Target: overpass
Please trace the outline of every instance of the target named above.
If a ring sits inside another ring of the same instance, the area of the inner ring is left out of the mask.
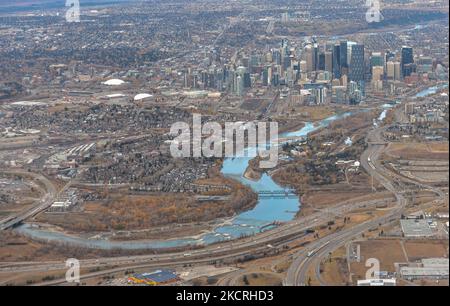
[[[68,183],[58,192],[56,188],[52,182],[43,175],[38,173],[30,172],[23,170],[16,170],[12,171],[3,171],[2,173],[9,175],[14,175],[18,176],[27,177],[40,182],[42,186],[44,186],[46,193],[43,198],[38,201],[36,205],[29,209],[12,216],[0,221],[0,230],[6,230],[14,227],[18,225],[27,219],[31,218],[44,211],[48,209],[54,202],[60,194],[64,191],[70,186],[71,182]]]

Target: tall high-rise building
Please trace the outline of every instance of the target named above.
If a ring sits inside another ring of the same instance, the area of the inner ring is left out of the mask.
[[[313,49],[311,45],[307,45],[305,49],[305,59],[307,66],[307,71],[308,73],[314,71],[315,67],[313,66],[315,65],[314,60],[314,53]]]
[[[325,70],[331,73],[333,72],[333,52],[331,51],[326,51],[325,54]]]
[[[377,80],[375,81],[381,80],[383,79],[384,71],[384,67],[382,66],[376,66],[372,67],[372,80]]]
[[[239,96],[243,96],[244,92],[244,79],[239,74],[236,79],[236,94]]]
[[[332,100],[336,103],[342,104],[347,103],[347,88],[346,86],[342,86],[338,85],[340,86],[333,86],[332,91]]]
[[[344,74],[343,76],[342,74],[340,81],[341,85],[347,87],[348,83],[348,78],[346,74]]]
[[[270,82],[269,79],[269,67],[271,66],[268,66],[264,67],[264,68],[262,72],[262,85],[264,86],[268,86]]]
[[[356,42],[348,41],[347,44],[347,66],[350,66],[352,50],[353,45],[354,45],[358,44]]]
[[[394,80],[400,80],[402,76],[401,67],[401,63],[399,62],[394,62]]]
[[[384,66],[384,62],[382,53],[380,52],[373,52],[371,55],[370,61],[371,67],[372,68],[376,66]]]
[[[409,64],[405,64],[403,67],[402,71],[403,77],[407,77],[411,75],[411,74],[416,72],[416,65],[415,63],[411,63]]]
[[[284,55],[288,54],[286,53],[289,49],[290,43],[288,39],[284,38],[283,40],[282,38],[281,45],[282,49],[286,52],[282,55]]]
[[[250,67],[249,68],[257,67],[260,63],[260,57],[257,55],[251,55],[249,65]]]
[[[273,60],[274,61],[276,65],[281,65],[281,63],[282,59],[281,54],[279,50],[273,50],[272,56]]]
[[[273,70],[272,66],[269,66],[268,69],[268,84],[270,85],[272,82],[273,74]]]
[[[388,80],[395,80],[395,65],[393,61],[388,61],[386,64],[386,76]]]
[[[401,66],[400,62],[396,61],[397,62],[392,61],[388,61],[386,65],[386,78],[389,80],[400,80],[401,78]]]
[[[332,42],[327,42],[325,45],[325,51],[333,52],[331,51],[333,51],[334,43]]]
[[[347,53],[348,45],[347,41],[341,41],[340,44],[340,64],[341,68],[348,68]]]
[[[313,51],[313,70],[315,71],[319,70],[319,48],[318,44],[314,44]]]
[[[395,61],[396,54],[395,53],[388,50],[385,52],[384,61],[386,65],[389,61]]]
[[[384,70],[384,66],[373,66],[372,69],[372,89],[376,91],[381,91],[383,88],[383,82]]]
[[[410,75],[411,73],[411,69],[408,69],[409,65],[414,63],[413,48],[411,47],[403,46],[401,50],[401,62],[402,76],[405,77]]]
[[[283,58],[283,69],[286,70],[291,66],[291,60],[290,56],[286,55]]]
[[[323,71],[325,70],[325,63],[326,59],[325,58],[325,53],[321,52],[320,51],[319,55],[318,70]]]
[[[433,64],[433,59],[432,57],[424,56],[420,56],[417,62],[417,72],[420,73],[428,73],[432,72]]]
[[[272,79],[272,85],[275,86],[279,86],[280,84],[280,76],[278,72],[277,72],[273,74]]]
[[[301,61],[300,62],[300,78],[303,80],[305,80],[307,77],[308,66],[307,61],[303,60]]]
[[[340,51],[340,46],[339,44],[335,44],[333,48],[333,77],[339,79],[341,75],[340,56],[341,56]]]
[[[325,87],[321,86],[322,87],[312,88],[311,91],[312,94],[315,98],[315,102],[317,105],[321,105],[326,103],[327,94],[327,90]]]
[[[349,70],[349,78],[351,81],[360,82],[364,82],[365,78],[365,59],[364,61],[365,48],[363,44],[356,44],[352,46],[351,54],[351,58]]]
[[[234,90],[235,88],[235,93],[239,96],[243,96],[245,91],[246,86],[245,81],[245,74],[247,73],[247,69],[245,67],[241,66],[236,69],[234,83],[235,81]]]
[[[252,86],[251,76],[249,72],[245,72],[243,77],[244,83],[244,87],[247,88],[251,88]]]

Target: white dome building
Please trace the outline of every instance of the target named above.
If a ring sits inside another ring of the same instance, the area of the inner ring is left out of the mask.
[[[125,82],[123,80],[117,79],[111,79],[107,81],[102,84],[109,86],[114,86],[123,85]]]
[[[139,101],[149,98],[153,97],[153,95],[145,93],[141,93],[143,94],[138,94],[134,97],[134,101]]]

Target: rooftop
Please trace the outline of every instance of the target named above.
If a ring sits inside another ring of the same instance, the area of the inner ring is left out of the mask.
[[[402,230],[405,236],[408,237],[428,237],[433,235],[433,233],[426,219],[415,219],[413,220],[400,220],[401,224]]]

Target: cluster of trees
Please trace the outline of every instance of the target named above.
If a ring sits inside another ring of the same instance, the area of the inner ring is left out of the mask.
[[[357,160],[366,147],[363,130],[371,125],[375,114],[371,112],[364,112],[332,123],[329,128],[320,130],[309,137],[307,143],[300,146],[293,144],[287,144],[283,146],[283,150],[288,153],[293,149],[307,152],[306,156],[298,159],[284,167],[283,171],[277,171],[274,177],[280,184],[294,188],[302,195],[310,186],[318,186],[336,184],[345,181],[345,175],[342,169],[336,165],[336,161],[341,160]],[[340,149],[345,139],[352,135],[352,145],[347,147],[343,150]],[[322,145],[329,142],[332,145],[326,146]]]
[[[250,208],[256,204],[257,196],[246,187],[236,183],[233,187],[233,191],[228,201],[212,202],[197,202],[194,194],[166,194],[151,196],[125,196],[111,200],[110,202],[102,204],[92,204],[85,205],[85,211],[81,212],[71,213],[71,218],[64,217],[63,215],[45,215],[41,217],[41,221],[51,223],[67,229],[81,231],[135,230],[173,224],[209,221],[218,218],[230,217],[236,213]]]

